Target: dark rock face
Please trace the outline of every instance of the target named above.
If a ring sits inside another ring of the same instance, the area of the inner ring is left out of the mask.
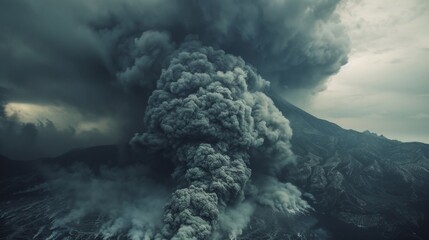
[[[280,98],[274,98],[276,105],[290,121],[294,134],[292,141],[293,151],[298,156],[297,165],[285,171],[285,178],[298,186],[305,192],[309,193],[313,196],[312,201],[317,213],[324,213],[326,218],[333,219],[365,231],[375,231],[388,239],[424,239],[426,233],[415,233],[416,229],[421,228],[425,217],[424,211],[427,211],[429,195],[429,145],[420,143],[404,143],[392,140],[367,132],[361,133],[351,130],[345,130],[334,124],[314,117],[306,113]]]
[[[293,217],[275,215],[263,209],[258,209],[239,239],[429,239],[427,231],[429,208],[429,145],[418,143],[404,143],[392,140],[367,132],[361,133],[351,130],[345,130],[334,124],[317,118],[281,99],[273,96],[274,103],[290,121],[293,131],[292,146],[297,158],[297,165],[284,169],[282,177],[284,181],[289,181],[298,186],[314,209],[309,215]],[[43,185],[50,177],[45,168],[72,169],[75,164],[84,164],[94,176],[98,176],[103,168],[121,168],[141,163],[142,159],[150,165],[149,176],[154,182],[167,181],[174,166],[157,165],[158,160],[151,163],[151,159],[164,158],[162,152],[150,152],[134,153],[130,148],[110,145],[72,151],[56,158],[35,160],[23,162],[10,160],[4,157],[0,157],[0,239],[103,239],[95,230],[105,216],[94,214],[61,231],[53,231],[51,227],[54,217],[65,215],[64,210],[69,202],[59,196],[52,196],[45,190],[37,189],[37,186]],[[128,235],[124,234],[114,239],[129,239]]]

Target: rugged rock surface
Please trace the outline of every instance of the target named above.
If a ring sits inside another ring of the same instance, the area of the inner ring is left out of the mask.
[[[283,180],[292,182],[299,187],[314,209],[310,214],[296,217],[282,216],[270,213],[263,209],[257,210],[246,229],[239,239],[429,239],[428,229],[429,197],[429,145],[420,143],[405,143],[385,138],[369,132],[360,133],[352,130],[345,130],[334,124],[317,118],[305,112],[282,99],[273,97],[275,104],[290,121],[294,134],[292,140],[293,150],[297,157],[297,165],[287,167],[283,172]],[[0,157],[0,239],[103,239],[97,232],[103,219],[107,217],[96,213],[70,225],[66,228],[57,229],[53,224],[58,216],[63,216],[71,204],[69,199],[59,196],[54,196],[39,186],[43,185],[50,177],[45,168],[68,169],[72,174],[74,165],[83,164],[88,167],[90,176],[99,176],[104,168],[120,168],[140,163],[142,156],[146,159],[158,159],[163,157],[161,152],[147,152],[136,154],[129,147],[113,146],[100,146],[91,148],[76,150],[55,158],[22,162],[10,160],[4,157]],[[155,182],[164,181],[168,178],[173,166],[160,166],[152,163],[149,173]],[[127,234],[115,236],[115,239],[128,239]]]
[[[388,238],[395,238],[402,234],[408,239],[422,239],[428,235],[420,236],[415,231],[424,224],[425,211],[427,212],[429,192],[427,190],[429,186],[429,145],[415,142],[407,143],[387,139],[367,131],[362,133],[351,130],[345,130],[334,124],[317,118],[305,112],[282,99],[275,98],[276,105],[290,121],[294,134],[292,141],[293,150],[297,156],[297,165],[285,173],[285,178],[299,186],[304,191],[311,194],[313,205],[318,213],[325,213],[326,217],[332,218],[362,229],[373,230]]]

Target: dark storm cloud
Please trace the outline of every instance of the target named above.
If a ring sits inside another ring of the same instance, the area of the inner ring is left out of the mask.
[[[58,155],[75,148],[91,146],[95,144],[109,144],[112,139],[106,140],[106,135],[95,129],[83,131],[78,133],[76,129],[72,127],[65,129],[58,129],[52,121],[48,120],[40,121],[36,123],[21,123],[16,116],[11,116],[7,117],[3,113],[0,117],[0,153],[14,159],[33,159],[42,156],[49,156]]]
[[[201,14],[198,21],[193,21],[198,35],[203,39],[204,44],[215,46],[242,57],[248,62],[255,66],[262,75],[270,81],[289,88],[312,88],[322,84],[326,77],[335,72],[345,63],[348,50],[348,40],[338,20],[332,14],[338,1],[295,1],[291,0],[277,1],[230,1],[197,2],[197,14]]]
[[[101,105],[100,97],[90,97],[90,93],[97,95],[108,95],[108,85],[100,83],[108,81],[107,67],[104,61],[102,43],[97,40],[89,29],[79,25],[66,10],[67,6],[51,6],[45,3],[38,5],[30,1],[2,1],[0,27],[2,32],[1,43],[1,50],[2,62],[0,75],[3,87],[9,88],[14,93],[13,97],[23,101],[27,100],[34,101],[47,101],[51,102],[62,101],[78,105],[86,105],[90,109]]]
[[[324,78],[337,71],[346,62],[348,49],[348,39],[333,12],[339,0],[313,1],[286,0],[282,1],[186,1],[182,2],[158,1],[97,1],[89,3],[82,1],[73,1],[59,2],[46,0],[36,3],[29,1],[16,1],[2,3],[1,26],[2,34],[2,54],[4,62],[2,66],[2,78],[13,85],[39,87],[43,81],[48,81],[51,85],[49,90],[59,99],[71,100],[85,102],[88,92],[103,93],[109,89],[109,83],[118,71],[124,82],[156,80],[157,76],[147,77],[143,74],[139,79],[138,72],[143,68],[159,69],[160,60],[170,51],[173,46],[169,39],[179,44],[189,33],[199,37],[203,44],[217,47],[244,58],[248,62],[255,66],[265,78],[291,88],[311,88],[323,83]],[[80,99],[74,99],[69,95],[78,91],[84,91]],[[62,86],[72,86],[68,91],[57,91]],[[152,45],[147,49],[146,40]],[[144,31],[159,31],[162,33],[150,32]]]
[[[128,89],[136,86],[145,87],[153,81],[159,78],[161,72],[160,71],[163,64],[171,53],[175,50],[175,45],[171,42],[169,34],[165,32],[151,31],[145,31],[142,35],[134,40],[134,47],[130,52],[130,56],[134,58],[132,65],[121,72],[117,74],[118,79],[123,86]],[[150,78],[150,81],[146,80]]]
[[[63,4],[53,1],[42,1],[37,3],[32,1],[1,1],[0,6],[0,29],[2,33],[0,37],[0,86],[4,88],[2,95],[8,100],[2,105],[12,102],[30,103],[40,105],[58,105],[65,108],[76,109],[87,121],[96,121],[100,118],[109,118],[124,126],[127,137],[136,130],[128,130],[125,125],[130,121],[134,122],[133,118],[127,118],[130,108],[125,103],[129,97],[114,87],[112,83],[114,79],[108,59],[108,51],[104,44],[75,11],[77,3],[67,2]],[[3,114],[2,118],[1,147],[1,153],[14,158],[33,158],[58,154],[76,147],[83,147],[102,143],[106,143],[105,138],[112,142],[112,137],[97,131],[76,132],[76,125],[64,130],[60,130],[42,115],[39,123],[20,123],[18,117],[7,117]],[[26,151],[20,151],[24,146],[28,146]],[[122,136],[114,136],[119,140]],[[27,130],[31,128],[31,134]]]
[[[241,57],[258,69],[260,74],[275,85],[292,91],[299,88],[312,89],[321,87],[327,76],[336,72],[346,62],[348,49],[348,40],[337,18],[333,12],[339,0],[310,1],[292,0],[268,1],[196,1],[192,0],[178,1],[159,0],[93,1],[16,0],[12,1],[1,1],[0,7],[0,86],[9,90],[8,101],[16,101],[42,104],[53,103],[77,109],[89,119],[107,117],[117,122],[122,133],[117,139],[125,139],[142,127],[139,123],[145,109],[140,107],[146,100],[170,55],[184,40],[188,35],[193,35],[205,45],[221,49]]]
[[[121,25],[124,32],[134,32],[137,28],[141,31],[154,29],[168,32],[174,42],[179,43],[189,34],[196,35],[204,45],[214,46],[241,57],[257,68],[262,75],[272,82],[292,90],[300,88],[310,89],[321,87],[327,77],[336,72],[346,63],[349,50],[349,40],[337,16],[333,13],[339,0],[311,1],[286,0],[278,1],[231,1],[227,0],[213,1],[197,1],[190,0],[179,2],[171,2],[165,6],[161,4],[155,4],[141,3],[141,11],[147,16],[141,19],[134,19],[128,15],[122,16],[123,12],[117,12],[112,15],[117,19],[128,18],[128,24]],[[152,6],[158,7],[159,15],[149,10]]]

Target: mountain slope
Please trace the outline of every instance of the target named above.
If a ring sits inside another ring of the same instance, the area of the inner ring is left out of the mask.
[[[429,145],[420,143],[404,143],[392,140],[366,132],[362,133],[351,130],[345,130],[334,124],[317,118],[307,113],[278,97],[273,97],[276,105],[290,121],[294,134],[292,141],[293,150],[297,156],[297,164],[293,169],[289,168],[285,175],[290,176],[289,180],[314,196],[314,204],[319,212],[327,212],[329,216],[358,227],[369,229],[376,229],[387,237],[394,237],[401,229],[408,239],[414,236],[413,230],[423,221],[424,215],[422,211],[427,211],[427,206],[429,179]]]
[[[351,130],[346,130],[332,123],[317,118],[303,111],[279,97],[272,96],[276,105],[289,120],[294,134],[292,140],[293,150],[297,157],[297,164],[284,169],[282,178],[297,185],[314,208],[310,216],[303,216],[292,220],[260,212],[253,218],[240,239],[429,239],[426,228],[429,202],[429,145],[418,143],[404,143],[388,139],[369,133],[361,133]],[[164,164],[162,152],[155,152],[143,149],[141,153],[136,153],[128,146],[107,145],[72,151],[58,157],[21,162],[0,158],[0,221],[3,225],[0,231],[0,239],[63,239],[68,237],[74,239],[102,239],[97,230],[104,227],[99,221],[107,216],[100,215],[90,216],[68,228],[61,231],[50,229],[49,225],[56,224],[55,218],[68,216],[63,210],[71,203],[66,195],[51,196],[46,189],[47,182],[60,182],[65,179],[78,176],[80,181],[96,186],[90,190],[96,192],[100,188],[106,188],[111,193],[124,194],[121,188],[129,188],[129,179],[139,179],[141,170],[153,181],[168,185],[173,166]],[[119,173],[113,173],[109,169],[125,169]],[[71,187],[63,191],[84,191]],[[123,195],[118,202],[129,201]],[[75,165],[84,165],[77,171]],[[132,191],[137,191],[141,186],[136,186]],[[124,185],[116,184],[117,181],[123,181]],[[115,237],[127,239],[125,235]],[[290,229],[299,229],[295,233]]]

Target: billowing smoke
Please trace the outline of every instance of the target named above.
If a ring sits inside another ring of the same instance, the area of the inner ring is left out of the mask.
[[[135,85],[142,87],[145,87],[153,81],[159,78],[161,68],[165,60],[175,49],[175,45],[171,42],[169,33],[149,30],[142,33],[142,35],[134,40],[133,47],[129,54],[133,59],[132,65],[121,72],[117,74],[118,79],[123,86],[128,90]]]
[[[166,207],[162,231],[158,237],[162,239],[207,239],[213,234],[220,214],[228,207],[241,203],[245,197],[245,189],[251,179],[252,171],[250,167],[251,155],[252,151],[260,151],[266,154],[264,159],[254,159],[270,166],[281,166],[291,161],[291,152],[289,146],[291,132],[288,122],[263,92],[270,85],[258,75],[253,68],[248,65],[240,58],[210,47],[204,47],[195,41],[188,41],[172,57],[169,66],[163,70],[156,89],[149,99],[145,117],[146,133],[135,136],[132,142],[137,145],[142,144],[169,151],[171,158],[177,166],[174,175],[178,183],[178,189],[173,193],[170,201]],[[308,207],[307,203],[301,199],[298,189],[276,184],[276,187],[262,187],[261,203],[285,213],[293,213],[297,211],[305,211]],[[273,169],[268,168],[267,174],[273,173]],[[274,180],[268,184],[275,184]]]
[[[97,175],[83,165],[78,165],[66,170],[58,170],[49,174],[51,180],[37,187],[45,191],[55,191],[54,199],[46,199],[46,207],[54,209],[49,213],[53,219],[51,228],[55,231],[61,232],[61,228],[78,224],[83,224],[87,221],[94,221],[92,228],[87,230],[101,236],[105,239],[110,239],[123,234],[132,240],[149,239],[153,238],[155,229],[159,227],[162,214],[162,208],[166,201],[169,189],[149,178],[146,173],[148,171],[144,166],[140,165],[130,167],[116,168],[102,167]],[[61,239],[65,237],[60,235],[53,239]],[[54,207],[59,203],[63,203],[62,207]],[[91,220],[95,214],[97,220]]]
[[[153,190],[152,184],[143,184],[138,191],[140,177],[130,180],[125,200],[131,203],[126,206],[118,199],[104,206],[98,195],[92,196],[92,190],[81,180],[73,189],[89,189],[83,198],[78,192],[69,198],[78,201],[81,211],[74,212],[56,223],[62,225],[80,219],[94,209],[107,214],[110,219],[101,229],[102,236],[107,238],[127,229],[133,229],[135,238],[182,239],[235,238],[243,232],[257,206],[266,206],[275,212],[287,215],[305,212],[310,208],[297,188],[278,179],[281,170],[294,160],[290,144],[292,133],[288,121],[279,111],[267,95],[269,84],[273,85],[272,91],[321,90],[327,77],[337,72],[346,62],[349,49],[349,41],[334,11],[340,0],[236,0],[185,0],[181,1],[159,0],[92,1],[80,0],[53,1],[42,0],[36,4],[29,0],[18,0],[0,3],[0,28],[6,37],[0,37],[0,58],[4,58],[0,67],[0,86],[8,90],[11,100],[21,102],[55,102],[78,109],[83,113],[110,118],[118,122],[123,133],[119,138],[129,139],[129,133],[142,128],[137,122],[145,111],[145,132],[131,139],[134,146],[147,146],[164,151],[176,166],[173,175],[176,184],[163,213],[162,225],[152,224],[143,214],[152,202],[163,203],[165,190],[155,199],[144,197]],[[109,180],[106,184],[95,185],[102,188],[114,183]],[[34,30],[34,22],[38,23],[38,31]],[[99,195],[109,195],[107,189]],[[113,189],[121,193],[121,186]],[[24,15],[29,18],[16,17]]]
[[[65,0],[61,1],[43,0],[35,2],[31,0],[17,0],[0,2],[0,62],[0,88],[5,88],[9,95],[8,101],[24,103],[53,104],[77,110],[83,116],[108,119],[116,123],[115,138],[127,141],[131,135],[143,128],[140,121],[144,113],[141,103],[146,101],[170,55],[182,44],[188,35],[196,35],[205,46],[211,46],[241,57],[248,63],[257,68],[259,73],[273,85],[275,91],[299,92],[312,93],[323,88],[326,78],[335,73],[346,63],[349,50],[349,40],[334,10],[341,0],[235,0],[207,0],[203,1],[189,0],[176,1],[166,0],[122,0]],[[38,145],[48,145],[56,142],[51,138],[39,138],[35,141],[47,141]],[[43,154],[32,152],[34,156],[57,154],[53,147]],[[0,136],[5,143],[8,138]],[[90,144],[98,144],[93,139]],[[120,88],[126,88],[126,93]]]
[[[218,240],[225,239],[225,235],[230,239],[235,239],[241,235],[242,235],[243,231],[247,226],[251,220],[251,218],[255,210],[255,207],[253,203],[248,201],[245,201],[235,206],[227,208],[225,211],[220,213],[218,220],[218,224],[217,228],[221,231],[216,231],[213,235],[213,239]],[[228,233],[226,234],[222,235],[222,233]]]
[[[182,42],[187,35],[192,34],[197,35],[203,44],[219,48],[242,58],[257,68],[260,73],[279,89],[286,89],[290,90],[305,89],[311,90],[322,87],[327,77],[339,71],[340,67],[346,63],[349,50],[349,40],[338,18],[334,12],[339,0],[317,1],[286,0],[274,1],[260,0],[248,1],[244,0],[234,1],[227,0],[203,1],[186,0],[178,2],[158,2],[144,1],[141,11],[146,15],[144,20],[135,19],[118,11],[113,14],[118,19],[128,17],[127,24],[120,25],[116,30],[129,34],[136,30],[132,24],[136,24],[146,32],[135,40],[136,47],[142,50],[136,55],[134,51],[130,54],[126,53],[134,60],[124,72],[120,73],[121,81],[126,84],[135,84],[140,85],[144,82],[150,82],[152,78],[145,71],[152,73],[159,63],[160,58],[173,47],[165,34],[155,34],[152,30],[162,31],[168,33],[174,42]],[[134,74],[140,71],[142,74],[138,78]],[[141,46],[147,42],[151,48]],[[159,11],[152,12],[152,8]]]

